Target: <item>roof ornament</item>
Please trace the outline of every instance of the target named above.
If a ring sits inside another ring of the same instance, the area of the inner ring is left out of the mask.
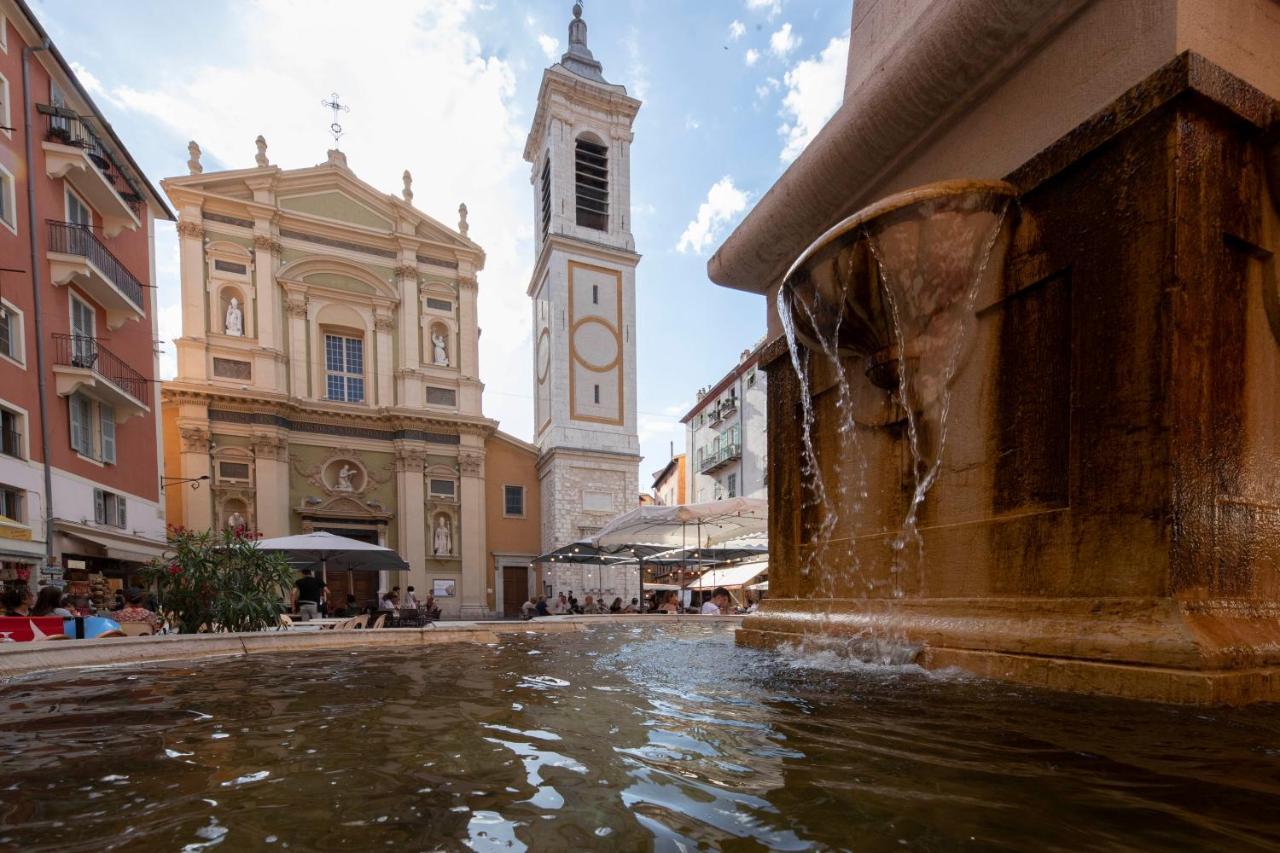
[[[350,107],[340,103],[338,93],[334,92],[330,94],[328,101],[322,98],[321,105],[332,110],[333,114],[333,120],[330,126],[329,130],[334,139],[334,149],[340,149],[339,141],[344,132],[342,126],[338,121],[339,113],[350,112]]]
[[[561,57],[561,64],[570,71],[578,75],[595,81],[604,83],[601,63],[596,60],[587,46],[587,24],[582,18],[582,3],[575,3],[573,7],[573,19],[569,25],[569,50]]]
[[[407,203],[412,203],[414,195],[412,188],[413,179],[410,172],[407,168],[403,173],[402,177],[403,183],[402,196]]]
[[[189,155],[187,165],[191,175],[201,174],[203,170],[200,159],[202,153],[199,145],[194,140],[190,140],[187,147]]]
[[[467,237],[469,229],[468,216],[468,209],[465,203],[461,203],[458,209],[459,217],[458,230],[462,236]]]
[[[256,164],[260,168],[264,168],[270,165],[267,155],[267,144],[263,135],[259,134],[256,138],[255,142],[257,150],[255,157]]]

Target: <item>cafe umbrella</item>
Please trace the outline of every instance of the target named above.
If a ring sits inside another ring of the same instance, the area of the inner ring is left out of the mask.
[[[280,552],[294,569],[319,569],[322,578],[327,570],[347,571],[347,588],[352,589],[351,572],[356,571],[408,570],[409,564],[392,549],[363,541],[339,536],[323,530],[309,533],[259,540],[256,547],[265,550]]]

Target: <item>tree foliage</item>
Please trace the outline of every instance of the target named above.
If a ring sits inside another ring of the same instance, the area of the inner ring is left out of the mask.
[[[260,550],[257,546],[257,536],[243,528],[197,531],[181,528],[171,528],[168,535],[169,559],[148,569],[146,573],[157,589],[162,612],[175,616],[181,633],[195,633],[217,629],[225,631],[257,631],[278,625],[280,605],[294,581],[294,572],[280,553]]]

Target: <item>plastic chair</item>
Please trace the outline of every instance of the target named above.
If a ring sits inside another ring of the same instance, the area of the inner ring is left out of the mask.
[[[280,630],[288,630],[293,627],[294,623],[290,616],[283,613],[279,615],[279,622],[278,626]]]
[[[383,628],[387,618],[387,614],[384,613],[379,615],[370,628],[370,630],[377,630]]]

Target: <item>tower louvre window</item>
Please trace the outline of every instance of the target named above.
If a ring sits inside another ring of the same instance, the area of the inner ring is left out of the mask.
[[[603,231],[607,230],[608,208],[608,178],[607,147],[579,138],[576,143],[576,221],[578,225]]]
[[[543,241],[548,236],[551,216],[551,179],[550,161],[549,153],[545,159],[541,177],[541,230]]]

